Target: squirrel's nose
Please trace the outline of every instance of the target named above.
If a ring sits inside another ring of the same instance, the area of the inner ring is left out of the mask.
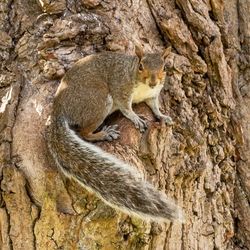
[[[157,78],[155,74],[152,74],[150,80],[149,86],[152,88],[156,86],[157,84]]]

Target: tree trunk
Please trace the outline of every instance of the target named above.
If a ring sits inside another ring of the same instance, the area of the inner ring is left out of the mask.
[[[142,1],[60,0],[56,1],[6,0],[0,3],[0,101],[0,128],[1,132],[0,157],[1,182],[0,197],[0,249],[105,249],[109,250],[116,249],[250,249],[250,210],[249,206],[250,192],[249,173],[250,159],[250,111],[250,88],[248,82],[250,78],[250,0],[208,0],[146,0]],[[62,76],[82,56],[104,50],[119,51],[133,55],[135,43],[142,45],[147,52],[160,51],[165,47],[172,45],[172,53],[168,60],[166,84],[161,96],[162,111],[172,117],[175,123],[171,128],[156,121],[146,104],[136,105],[135,111],[147,117],[149,129],[143,135],[125,118],[117,112],[106,121],[111,124],[118,123],[122,137],[114,142],[97,143],[100,147],[137,167],[151,183],[177,201],[186,214],[186,223],[147,223],[114,210],[73,181],[66,178],[58,172],[46,149],[44,133],[54,94]]]

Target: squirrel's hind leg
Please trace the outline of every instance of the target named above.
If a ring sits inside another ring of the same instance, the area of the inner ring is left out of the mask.
[[[111,141],[119,138],[120,134],[121,133],[117,130],[117,126],[119,125],[115,125],[111,126],[104,126],[102,130],[98,132],[94,133],[92,132],[94,131],[90,131],[89,128],[85,129],[82,129],[80,132],[81,136],[85,139],[89,141],[101,141],[106,140]]]
[[[88,123],[83,124],[82,128],[80,130],[80,135],[85,139],[89,141],[101,141],[106,140],[111,141],[116,139],[120,136],[120,132],[117,130],[118,126],[117,125],[109,126],[104,126],[101,131],[95,133],[95,132],[109,114],[112,109],[113,105],[113,100],[111,96],[107,95],[104,102],[99,101],[99,107],[95,108],[92,113],[95,117],[92,121],[94,120],[95,122]]]

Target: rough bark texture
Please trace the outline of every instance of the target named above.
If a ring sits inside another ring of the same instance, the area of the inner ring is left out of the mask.
[[[1,178],[0,201],[0,249],[146,249],[250,249],[250,210],[249,205],[250,193],[249,172],[250,160],[250,84],[250,0],[244,0],[168,0],[132,0],[128,1],[94,0],[51,0],[5,0],[0,2],[0,131],[0,162]],[[104,50],[121,51],[134,54],[134,43],[142,44],[146,51],[160,50],[172,44],[173,52],[168,62],[168,75],[161,101],[163,112],[172,116],[176,124],[171,128],[155,121],[149,109],[143,103],[135,107],[136,112],[141,113],[149,120],[149,128],[142,136],[127,119],[117,114],[108,119],[108,123],[119,123],[122,138],[112,143],[97,143],[104,149],[137,166],[153,184],[175,199],[186,213],[186,223],[150,224],[115,211],[82,188],[78,184],[63,177],[58,173],[48,155],[43,136],[55,90],[65,72],[76,61],[85,55]]]

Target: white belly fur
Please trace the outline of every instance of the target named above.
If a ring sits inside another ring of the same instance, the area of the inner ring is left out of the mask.
[[[134,89],[132,97],[132,103],[139,103],[144,101],[145,100],[159,95],[160,92],[163,87],[163,84],[159,84],[152,88],[146,84],[142,83],[138,83],[140,84]]]

